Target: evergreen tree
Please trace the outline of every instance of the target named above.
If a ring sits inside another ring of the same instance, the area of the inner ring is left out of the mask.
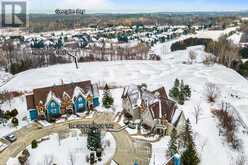
[[[179,104],[183,105],[185,100],[189,97],[191,97],[191,90],[189,86],[190,85],[184,85],[184,84],[183,80],[179,81],[177,78],[174,83],[174,87],[169,91],[169,96],[175,99]]]
[[[186,96],[187,97],[191,97],[191,90],[189,86],[190,85],[185,85],[183,89],[184,93]]]
[[[170,137],[171,137],[169,144],[169,148],[168,151],[171,157],[177,153],[178,153],[177,140],[177,132],[175,128],[173,128],[172,132]]]
[[[87,134],[87,148],[92,151],[97,151],[97,149],[101,148],[101,133],[100,129],[99,129],[95,127],[91,127],[90,129],[89,127],[89,130]]]
[[[200,158],[199,160],[198,154],[196,150],[192,135],[192,129],[190,123],[190,122],[188,119],[185,126],[185,129],[183,135],[185,146],[186,146],[186,150],[183,152],[182,157],[182,164],[185,165],[198,165],[200,162]]]
[[[192,143],[188,145],[187,149],[183,152],[182,157],[182,164],[185,165],[198,165],[200,162],[200,160],[196,151],[194,144],[192,144]]]
[[[104,88],[102,101],[105,108],[110,108],[113,104],[114,100],[112,96],[111,95],[110,89],[109,88],[107,84],[106,84]]]
[[[177,98],[177,97],[179,94],[179,89],[178,88],[174,86],[169,92],[170,97]]]
[[[179,87],[180,83],[180,82],[177,78],[174,83],[174,85],[177,89]]]
[[[181,105],[183,105],[185,100],[185,96],[183,92],[181,91],[180,91],[178,96],[177,99],[178,103]]]

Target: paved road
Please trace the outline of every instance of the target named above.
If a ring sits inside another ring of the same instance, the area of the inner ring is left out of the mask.
[[[17,141],[9,145],[9,147],[0,154],[0,165],[5,165],[9,157],[16,157],[17,154],[24,150],[27,146],[31,144],[32,140],[41,138],[49,135],[53,133],[69,132],[68,123],[92,123],[93,121],[96,123],[107,123],[111,122],[113,117],[111,113],[96,113],[92,119],[80,119],[57,124],[47,127],[40,129],[38,125],[36,124],[29,125],[29,127],[23,128],[16,132],[17,137]],[[142,165],[149,165],[149,160],[151,148],[148,144],[144,144],[140,142],[135,142],[129,135],[125,130],[118,132],[114,132],[112,133],[116,141],[117,148],[115,153],[113,159],[121,165],[133,165],[134,160],[138,160],[138,161],[142,162]],[[118,123],[114,123],[114,128],[119,128],[121,127]],[[108,161],[107,165],[111,164]]]

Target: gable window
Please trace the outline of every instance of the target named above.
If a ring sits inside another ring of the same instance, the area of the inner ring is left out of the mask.
[[[82,97],[79,97],[78,100],[80,102],[84,101],[83,100]]]
[[[56,108],[56,105],[53,101],[51,104],[51,108]]]
[[[53,102],[51,102],[51,111],[52,113],[56,113],[57,109],[56,111],[56,104]]]

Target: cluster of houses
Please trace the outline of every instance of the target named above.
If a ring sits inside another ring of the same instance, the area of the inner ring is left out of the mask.
[[[138,120],[141,125],[146,128],[151,130],[155,133],[160,134],[166,134],[170,132],[175,126],[179,131],[183,129],[183,127],[186,121],[185,117],[182,111],[178,110],[175,102],[169,99],[163,86],[155,91],[148,91],[146,85],[132,85],[125,88],[123,92],[122,97],[123,110],[126,117],[134,121]]]
[[[13,41],[15,45],[25,47],[39,47],[37,48],[44,47],[54,47],[59,43],[57,42],[63,41],[63,47],[74,48],[82,48],[86,47],[90,43],[101,44],[103,41],[108,42],[115,44],[119,43],[118,36],[125,34],[129,42],[130,41],[140,41],[149,43],[160,40],[161,37],[167,40],[179,36],[183,34],[187,31],[188,27],[186,26],[143,26],[137,30],[136,26],[131,27],[127,26],[115,26],[117,27],[95,28],[86,28],[76,29],[68,31],[61,31],[47,32],[32,34],[27,33],[18,31],[16,32],[3,33],[0,36],[0,45],[6,41]]]
[[[27,106],[28,112],[29,110],[31,120],[48,120],[59,117],[64,114],[82,113],[93,110],[95,107],[99,106],[99,92],[97,84],[92,84],[91,81],[84,81],[82,82],[72,83],[36,89],[34,89],[32,94],[26,96]]]
[[[178,110],[175,102],[169,99],[163,86],[158,89],[153,91],[149,91],[145,85],[131,85],[124,88],[121,98],[123,111],[126,117],[130,120],[137,122],[145,128],[157,134],[168,134],[175,126],[178,130],[182,130],[186,120],[184,115],[182,111]],[[31,120],[46,120],[55,119],[59,117],[64,114],[74,114],[88,112],[94,110],[94,108],[100,105],[99,98],[99,90],[97,85],[90,82],[92,81],[84,81],[81,82],[66,84],[42,88],[34,89],[32,94],[26,96],[27,106],[30,116]]]

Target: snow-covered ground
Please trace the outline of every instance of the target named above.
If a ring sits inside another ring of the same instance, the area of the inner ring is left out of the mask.
[[[21,96],[19,97],[13,98],[12,100],[4,102],[4,104],[2,104],[0,108],[4,111],[10,110],[8,111],[10,111],[14,109],[17,109],[18,113],[17,118],[19,122],[19,125],[17,127],[13,127],[10,119],[8,123],[7,122],[7,126],[3,126],[3,124],[0,124],[0,138],[6,135],[23,127],[29,124],[28,115],[27,107],[26,104],[26,100],[25,96]]]
[[[0,87],[5,83],[11,78],[13,77],[13,75],[4,71],[0,68]]]
[[[57,134],[53,134],[49,136],[48,135],[48,140],[46,140],[38,144],[38,146],[36,149],[32,149],[31,146],[27,147],[30,153],[29,164],[33,165],[37,165],[46,164],[44,163],[51,160],[53,164],[64,165],[72,164],[77,165],[84,165],[88,164],[86,161],[86,157],[90,152],[87,148],[87,136],[84,136],[80,135],[80,131],[79,130],[75,130],[75,132],[71,132],[71,134],[67,137],[61,140]],[[116,143],[113,136],[112,137],[111,133],[106,133],[102,140],[103,146],[104,147],[106,147],[103,153],[102,161],[97,163],[97,165],[102,165],[108,161],[112,158],[115,152],[116,147]],[[7,165],[19,165],[17,158],[10,158],[8,162],[7,161]],[[107,146],[108,141],[110,142],[110,146]],[[49,150],[48,148],[49,145]]]
[[[198,31],[196,35],[195,36],[195,37],[202,38],[210,38],[216,41],[223,35],[227,34],[232,31],[237,31],[235,30],[239,27],[230,27],[232,28],[227,28],[224,30],[206,30]]]
[[[219,132],[217,120],[213,116],[209,109],[215,105],[210,105],[207,101],[205,95],[205,84],[209,82],[216,84],[220,89],[220,95],[217,102],[225,101],[229,102],[235,107],[242,118],[245,124],[248,124],[248,81],[233,70],[218,64],[208,66],[201,63],[206,54],[203,50],[202,46],[193,47],[186,50],[171,52],[169,51],[170,45],[173,41],[162,44],[158,44],[152,49],[163,58],[161,61],[125,61],[103,62],[80,63],[78,71],[73,64],[56,65],[45,68],[33,69],[18,74],[6,84],[2,86],[0,90],[7,90],[30,91],[34,88],[49,86],[61,83],[61,79],[67,83],[85,80],[90,80],[96,83],[102,83],[106,82],[114,85],[121,86],[132,84],[146,83],[151,90],[164,86],[167,91],[172,88],[175,78],[184,80],[185,83],[190,85],[192,92],[192,96],[190,100],[185,102],[185,105],[179,107],[191,121],[195,139],[201,158],[201,165],[217,164],[222,165],[227,165],[231,164],[235,161],[238,152],[232,150],[225,141],[223,137],[219,136]],[[203,110],[202,118],[196,126],[193,112],[195,104],[200,104]],[[248,156],[248,139],[246,134],[239,134],[240,138],[243,142],[244,153]],[[195,51],[197,55],[196,61],[191,64],[182,64],[190,59],[188,58],[189,50]],[[207,38],[218,37],[225,32],[221,31],[212,34],[207,33],[198,36],[203,38],[205,34]],[[167,149],[162,147],[167,145],[163,143],[163,145],[158,145],[163,152]],[[159,150],[154,150],[153,155],[159,155]],[[239,97],[232,97],[236,95]],[[164,155],[165,153],[160,153]]]
[[[238,45],[239,45],[241,38],[243,33],[239,32],[235,33],[229,37],[228,36],[228,40],[230,40],[233,44]]]
[[[166,153],[168,149],[168,146],[167,148],[170,138],[168,137],[163,137],[160,141],[153,143],[152,144],[152,156],[150,161],[150,165],[161,165],[165,163],[169,158],[166,157]]]

